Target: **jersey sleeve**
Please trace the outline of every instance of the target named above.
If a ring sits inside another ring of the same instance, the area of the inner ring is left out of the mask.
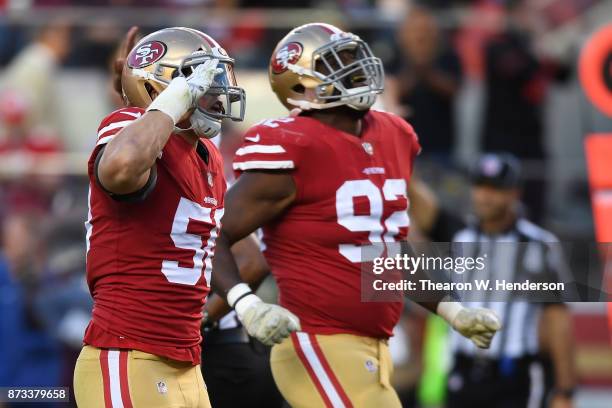
[[[407,143],[408,144],[407,148],[409,152],[409,160],[411,171],[414,166],[415,158],[420,154],[422,149],[417,135],[413,127],[405,120],[399,116],[392,113],[386,113],[389,120],[399,131],[399,142],[403,148],[401,151],[405,151]]]
[[[132,107],[128,107],[114,111],[103,119],[100,124],[97,131],[97,140],[89,159],[88,164],[88,175],[93,179],[95,172],[95,164],[101,148],[113,138],[124,128],[142,116],[144,109]]]
[[[284,132],[281,126],[273,127],[269,125],[256,125],[247,131],[244,137],[241,147],[236,151],[233,163],[233,168],[237,177],[244,171],[255,170],[263,170],[294,171],[299,167],[300,157],[300,148],[296,142],[296,136],[290,132]]]
[[[144,112],[141,108],[128,107],[117,110],[113,112],[105,118],[103,119],[98,128],[96,147],[107,143],[118,133],[124,128],[142,116]]]

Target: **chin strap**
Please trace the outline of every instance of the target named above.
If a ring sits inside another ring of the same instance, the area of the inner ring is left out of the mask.
[[[213,118],[203,112],[197,110],[191,115],[190,120],[191,125],[190,129],[194,130],[198,136],[208,138],[212,138],[216,136],[220,133],[222,124],[221,120]]]
[[[221,127],[221,121],[210,118],[202,119],[204,118],[196,118],[194,121],[193,116],[190,119],[191,126],[187,128],[181,128],[175,125],[174,128],[174,133],[181,133],[185,132],[192,131],[199,137],[210,139],[216,137],[220,133]]]

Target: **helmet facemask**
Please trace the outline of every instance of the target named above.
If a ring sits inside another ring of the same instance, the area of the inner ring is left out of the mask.
[[[313,109],[325,109],[345,105],[357,110],[367,110],[374,104],[377,95],[384,91],[384,72],[382,61],[373,55],[368,45],[357,36],[349,33],[336,34],[332,42],[318,48],[313,52],[310,71],[293,64],[288,64],[288,68],[299,75],[309,76],[316,79],[318,83],[314,89],[317,102],[298,100],[287,98],[288,102],[304,110]]]
[[[196,109],[190,118],[191,128],[201,137],[211,138],[219,134],[221,127],[221,123],[223,119],[229,119],[233,121],[243,121],[245,113],[245,103],[246,97],[244,89],[237,86],[232,63],[223,61],[220,61],[217,67],[223,71],[214,77],[212,84],[206,93],[196,104]],[[183,68],[182,72],[187,69],[193,70],[203,60],[197,63],[191,63]],[[190,71],[187,76],[191,75]]]
[[[160,62],[153,75],[149,74],[147,79],[160,83],[166,86],[169,84],[165,70],[171,70],[171,79],[180,76],[189,77],[193,72],[196,66],[212,58],[220,59],[217,67],[223,71],[215,76],[209,89],[196,104],[195,109],[190,118],[190,128],[174,128],[178,131],[192,130],[200,137],[212,138],[219,134],[223,118],[235,121],[240,121],[244,120],[246,95],[244,89],[238,86],[235,77],[233,67],[233,59],[228,57],[222,58],[201,52],[200,56],[197,52],[182,60],[179,65]]]

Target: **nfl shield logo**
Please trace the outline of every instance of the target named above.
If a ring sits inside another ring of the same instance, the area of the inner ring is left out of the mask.
[[[370,155],[373,155],[373,147],[370,143],[366,142],[365,141],[362,145],[366,153]]]
[[[165,394],[169,391],[168,390],[166,383],[162,380],[162,381],[157,382],[157,389],[160,394]]]
[[[212,172],[207,172],[207,180],[210,187],[213,187],[213,177],[211,173]]]

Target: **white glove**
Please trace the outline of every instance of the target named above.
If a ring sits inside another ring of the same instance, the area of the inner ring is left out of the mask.
[[[232,288],[228,293],[227,298],[228,302],[235,310],[240,320],[249,334],[263,343],[269,346],[280,342],[289,336],[291,332],[300,330],[299,318],[286,309],[276,305],[265,303],[258,297],[252,293],[249,287],[244,283],[240,283]]]
[[[218,68],[219,59],[210,59],[196,66],[193,73],[187,78],[187,83],[189,86],[191,92],[192,102],[192,106],[196,106],[197,102],[209,89],[216,75],[223,72],[223,68]]]
[[[492,310],[481,308],[466,308],[457,302],[439,302],[437,309],[437,314],[444,318],[454,329],[465,337],[469,339],[479,348],[489,348],[491,342],[496,332],[501,329],[501,323],[496,313]]]
[[[147,111],[156,110],[160,111],[168,115],[173,121],[175,125],[185,113],[195,106],[197,102],[209,89],[215,76],[224,71],[217,67],[219,59],[210,59],[196,66],[193,73],[187,78],[180,76],[174,78],[169,84],[153,101],[147,109]]]

